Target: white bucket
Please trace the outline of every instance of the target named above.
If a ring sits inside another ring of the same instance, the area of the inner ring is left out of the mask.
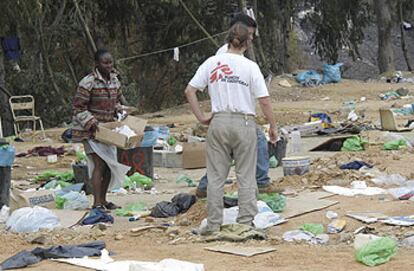
[[[310,162],[310,157],[304,156],[296,157],[287,157],[282,159],[282,161],[284,176],[295,175],[303,175],[309,172]]]

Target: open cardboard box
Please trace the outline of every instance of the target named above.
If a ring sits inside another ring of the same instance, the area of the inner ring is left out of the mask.
[[[141,142],[144,135],[144,130],[147,123],[147,120],[146,120],[131,116],[128,116],[127,118],[119,122],[113,122],[103,123],[99,124],[99,130],[96,132],[95,139],[101,142],[108,144],[114,145],[120,148],[125,149],[133,148],[139,146],[140,142]],[[134,131],[136,135],[128,138],[127,136],[113,131],[113,129],[124,125],[126,125]]]
[[[206,142],[191,142],[189,143],[183,143],[182,166],[185,169],[206,168]]]

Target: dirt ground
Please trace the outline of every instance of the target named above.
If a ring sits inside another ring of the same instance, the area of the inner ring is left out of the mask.
[[[396,201],[388,196],[361,196],[353,197],[333,196],[328,199],[340,202],[326,209],[290,219],[287,223],[276,226],[267,230],[268,239],[264,241],[252,241],[231,245],[240,246],[274,247],[277,251],[248,258],[206,251],[205,247],[219,245],[225,242],[206,243],[191,232],[207,214],[205,200],[198,201],[187,213],[176,218],[148,220],[128,222],[126,218],[115,217],[115,224],[107,229],[93,228],[83,228],[63,229],[32,234],[13,234],[1,229],[0,240],[0,261],[24,249],[30,249],[39,245],[29,243],[31,239],[39,235],[45,235],[47,240],[45,246],[61,244],[77,244],[91,240],[104,240],[109,250],[115,252],[114,259],[125,260],[157,261],[167,258],[171,258],[205,264],[205,270],[221,271],[248,270],[406,270],[414,266],[412,259],[412,250],[401,247],[391,261],[378,267],[369,268],[355,261],[352,232],[365,224],[344,216],[348,211],[371,211],[380,212],[386,215],[414,215],[414,201]],[[274,112],[280,125],[295,124],[306,122],[310,112],[326,112],[336,120],[340,119],[340,109],[343,102],[350,100],[357,100],[357,110],[365,115],[364,121],[379,126],[379,117],[378,108],[391,106],[396,103],[404,104],[413,103],[414,98],[386,102],[379,99],[378,94],[404,87],[414,93],[414,84],[393,84],[344,80],[340,83],[311,88],[302,88],[296,85],[290,77],[285,77],[293,86],[289,88],[280,86],[278,82],[283,78],[274,78],[271,89]],[[338,165],[355,160],[362,160],[389,174],[399,173],[410,179],[414,179],[413,153],[407,150],[393,151],[383,151],[381,145],[385,132],[377,131],[369,131],[363,133],[371,143],[367,151],[352,153],[312,152],[307,151],[330,137],[303,138],[303,153],[312,157],[311,172],[303,176],[284,177],[281,168],[271,169],[269,174],[275,187],[282,189],[291,188],[298,192],[321,191],[321,186],[327,184],[337,184],[346,185],[355,180],[370,180],[358,172],[340,171]],[[37,174],[48,169],[63,171],[69,170],[75,158],[72,145],[63,143],[60,138],[63,129],[51,129],[46,132],[49,140],[43,143],[37,136],[24,143],[13,143],[19,153],[37,146],[65,146],[67,153],[55,164],[48,164],[45,158],[34,157],[16,158],[12,176],[15,185],[24,188],[33,187],[32,181]],[[110,195],[110,200],[123,205],[130,202],[143,201],[150,207],[161,200],[169,200],[178,192],[191,192],[195,189],[174,182],[179,174],[186,174],[197,181],[204,173],[204,169],[191,170],[156,168],[153,170],[160,177],[155,183],[157,194]],[[335,211],[348,222],[343,233],[330,235],[329,245],[290,244],[283,241],[282,236],[285,231],[298,229],[303,223],[321,223],[326,227],[329,222],[325,215],[328,210]],[[173,133],[183,134],[191,130],[196,131],[195,122],[188,105],[184,105],[155,113],[143,115],[154,125],[175,123],[176,128],[171,129]],[[414,234],[412,227],[399,227],[376,223],[370,225],[370,231],[381,236],[391,236],[400,240]],[[24,270],[84,270],[80,268],[50,261],[44,261],[39,264]],[[131,228],[146,225],[157,225],[163,223],[175,224],[170,230],[148,230],[137,236],[130,233]],[[203,109],[208,110],[208,102],[202,102]],[[414,133],[406,133],[407,138],[414,138]],[[235,174],[232,170],[229,177],[234,179]],[[367,97],[365,102],[360,101],[360,97]]]

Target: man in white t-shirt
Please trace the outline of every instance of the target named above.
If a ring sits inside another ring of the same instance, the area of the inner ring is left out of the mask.
[[[257,135],[257,153],[256,176],[256,180],[260,194],[261,193],[273,192],[270,179],[268,175],[269,167],[269,160],[268,145],[266,137],[261,128],[257,127],[256,131]],[[230,27],[239,22],[247,26],[250,35],[254,35],[256,31],[257,25],[255,20],[248,15],[243,13],[239,13],[233,17],[230,23]],[[196,189],[196,196],[199,198],[205,198],[207,194],[207,190],[208,180],[207,174],[205,174],[200,180],[198,185]],[[221,47],[217,50],[216,55],[219,55],[227,52],[228,48],[228,42]]]
[[[276,125],[273,117],[271,103],[264,79],[257,64],[242,55],[251,43],[253,36],[249,31],[248,27],[241,23],[237,23],[230,28],[227,40],[229,47],[228,52],[208,58],[198,69],[186,88],[185,92],[193,113],[202,124],[209,124],[207,139],[207,173],[209,180],[207,191],[208,210],[207,227],[203,229],[202,234],[208,234],[220,230],[223,218],[223,204],[224,184],[231,166],[232,158],[235,160],[236,174],[239,184],[239,213],[237,223],[252,225],[253,218],[257,213],[257,203],[256,199],[257,189],[255,173],[257,153],[256,148],[257,142],[255,116],[257,99],[264,114],[270,124],[269,136],[272,143],[276,142],[277,136]],[[212,112],[205,114],[201,112],[196,94],[197,91],[203,91],[207,86],[211,101]]]

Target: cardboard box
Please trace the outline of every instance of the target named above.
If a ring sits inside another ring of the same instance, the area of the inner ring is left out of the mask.
[[[111,122],[99,124],[99,129],[96,133],[95,139],[101,142],[108,144],[114,145],[120,148],[125,149],[133,148],[138,146],[142,140],[144,134],[144,130],[147,123],[147,120],[146,120],[131,116],[128,116],[126,119],[120,122]],[[128,138],[126,135],[120,134],[112,130],[116,128],[124,125],[126,125],[134,131],[136,135]]]
[[[46,190],[40,190],[28,192],[19,190],[14,188],[10,189],[10,206],[11,210],[13,210],[24,207],[28,207],[41,206],[47,208],[55,208],[55,195],[52,191]]]
[[[194,142],[190,143],[183,143],[182,167],[185,169],[201,168],[205,168],[206,166],[206,143],[204,142]]]
[[[183,162],[182,156],[182,152],[169,151],[165,150],[154,150],[153,153],[153,165],[154,167],[175,168],[182,168],[182,160]]]

